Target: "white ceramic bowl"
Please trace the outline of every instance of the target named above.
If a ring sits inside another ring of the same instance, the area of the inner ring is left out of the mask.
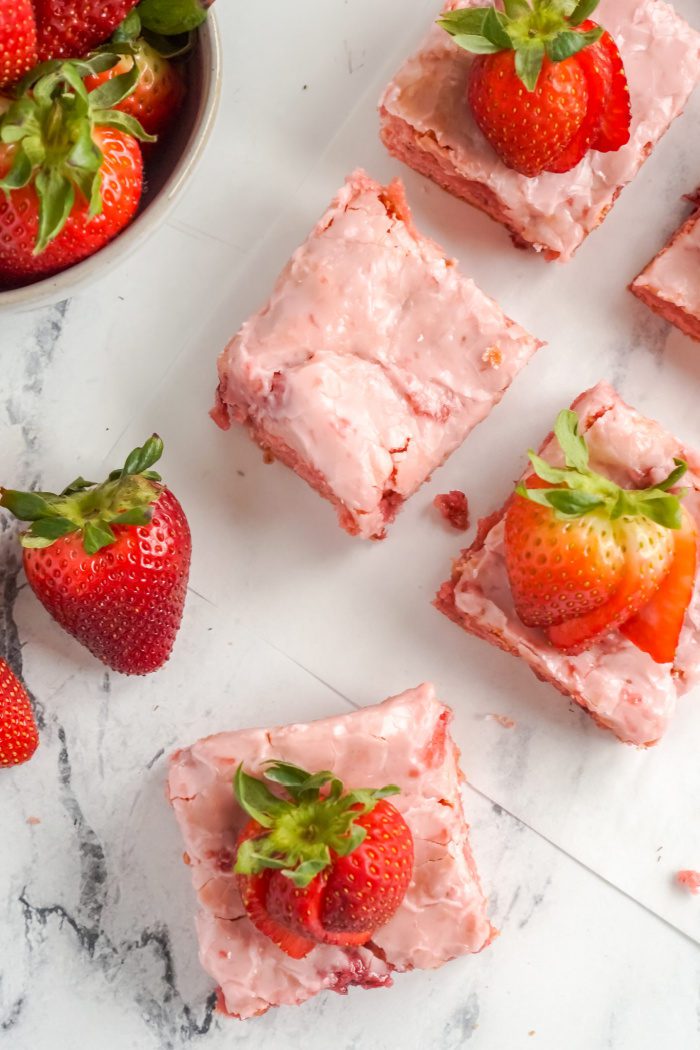
[[[221,51],[219,31],[214,14],[210,11],[207,21],[198,31],[195,51],[189,61],[190,86],[186,104],[177,128],[169,137],[162,152],[155,157],[148,171],[148,189],[137,217],[121,234],[95,255],[54,276],[24,287],[0,292],[0,309],[11,307],[25,311],[71,296],[79,289],[114,267],[134,251],[161,225],[196,168],[213,127],[221,92]]]

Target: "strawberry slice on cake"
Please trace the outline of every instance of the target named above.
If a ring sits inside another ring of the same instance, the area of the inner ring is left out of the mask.
[[[612,35],[587,17],[596,9],[599,0],[580,0],[572,10],[571,0],[519,0],[502,10],[493,6],[464,8],[445,12],[439,22],[461,48],[477,55],[470,68],[467,90],[468,101],[480,129],[506,165],[531,178],[546,170],[561,173],[576,167],[590,149],[605,152],[618,150],[629,141],[631,118],[629,90],[622,57]]]
[[[501,511],[482,522],[474,545],[463,552],[435,601],[439,609],[467,630],[524,659],[538,676],[580,704],[602,725],[612,730],[624,741],[645,747],[658,741],[666,729],[678,698],[700,677],[700,597],[697,579],[697,532],[700,521],[700,456],[624,403],[612,388],[601,383],[558,416],[555,431],[538,455],[530,453],[531,467]]]
[[[426,684],[372,707],[311,723],[217,734],[173,755],[167,790],[185,841],[186,855],[200,904],[197,926],[201,963],[218,985],[220,1010],[241,1019],[256,1016],[272,1006],[300,1004],[326,989],[344,993],[352,984],[372,989],[392,984],[392,974],[415,969],[433,969],[460,955],[481,951],[494,936],[470,847],[462,803],[459,754],[449,732],[451,712]]]

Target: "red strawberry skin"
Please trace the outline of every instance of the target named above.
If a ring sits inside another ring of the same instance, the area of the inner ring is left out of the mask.
[[[0,89],[18,80],[37,63],[37,42],[35,18],[31,0],[0,0]]]
[[[39,61],[57,58],[82,58],[91,50],[106,41],[131,10],[136,6],[138,0],[34,0],[37,28]]]
[[[591,516],[566,522],[557,521],[550,510],[516,493],[511,500],[505,519],[505,543],[507,571],[516,609],[523,623],[532,627],[549,627],[586,614],[601,606],[611,598],[619,585],[623,573],[624,556],[609,519]],[[546,483],[534,476],[526,482],[529,489],[545,487]]]
[[[360,817],[357,822],[367,830],[367,837],[360,847],[346,857],[338,858],[332,867],[326,884],[321,919],[324,929],[333,933],[371,935],[373,931],[384,925],[396,911],[404,898],[412,877],[414,858],[412,835],[402,816],[390,802],[382,799],[371,812]]]
[[[143,190],[143,160],[139,143],[131,136],[117,129],[102,127],[95,129],[95,139],[104,155],[101,190],[103,211],[89,220],[89,203],[79,197],[62,231],[40,254],[34,252],[39,222],[39,202],[34,184],[0,195],[0,228],[4,231],[0,243],[0,282],[7,285],[34,280],[57,273],[91,256],[116,236],[133,218],[138,208]],[[0,145],[0,177],[6,174],[12,162],[12,147]]]
[[[576,56],[557,64],[545,59],[535,90],[528,93],[516,72],[514,51],[504,51],[491,55],[477,55],[472,65],[468,88],[468,99],[478,126],[507,166],[529,177],[535,177],[548,167],[567,147],[579,130],[587,114],[589,97],[586,78]]]
[[[578,57],[588,77],[592,77],[594,68],[607,85],[598,132],[591,147],[598,152],[615,152],[630,141],[631,105],[628,82],[622,57],[616,43],[611,34],[606,31],[597,43],[583,50]],[[595,28],[596,23],[587,20],[580,28],[584,31]]]
[[[161,55],[145,41],[138,41],[136,59],[139,70],[139,81],[133,93],[115,107],[135,117],[149,135],[163,136],[171,127],[181,108],[185,95],[185,79],[181,68]],[[111,69],[101,74],[86,78],[85,83],[88,91],[92,91],[102,83],[132,69],[131,59],[126,56]]]
[[[648,653],[659,663],[670,663],[674,660],[687,610],[694,592],[697,564],[697,532],[693,518],[688,512],[684,512],[682,529],[674,535],[675,552],[671,569],[650,601],[633,617],[621,626],[621,632],[639,648]]]
[[[254,924],[288,954],[292,955],[297,943],[286,940],[290,934],[301,939],[304,954],[308,953],[308,944],[322,943],[356,947],[368,942],[376,930],[387,923],[403,901],[412,876],[414,860],[413,837],[402,816],[390,802],[381,799],[369,813],[360,815],[355,822],[367,831],[364,842],[346,857],[334,856],[331,867],[319,874],[305,888],[299,888],[279,871],[268,871],[252,876],[238,876],[239,886],[246,910]],[[238,842],[264,832],[253,821],[246,828]]]
[[[306,957],[315,946],[316,942],[305,936],[296,933],[287,926],[275,921],[268,912],[267,902],[272,870],[255,875],[237,875],[237,883],[243,905],[249,918],[255,927],[276,945],[283,952],[293,958],[300,959]],[[254,820],[250,820],[239,835],[238,845],[247,840],[258,836],[261,832],[261,826]]]
[[[86,553],[79,532],[61,538],[45,549],[24,549],[24,567],[31,588],[53,618],[100,660],[115,671],[131,675],[148,674],[160,668],[169,657],[182,619],[191,557],[191,535],[184,511],[169,489],[163,489],[154,506],[153,520],[146,526],[114,526],[116,542],[92,555]]]
[[[0,767],[8,768],[25,763],[31,759],[37,749],[39,741],[37,728],[30,700],[26,691],[5,661],[0,658]]]

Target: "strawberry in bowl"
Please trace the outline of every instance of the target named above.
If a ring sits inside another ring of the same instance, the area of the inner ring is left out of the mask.
[[[169,658],[182,620],[191,558],[191,537],[188,523],[180,503],[152,468],[163,452],[163,441],[154,434],[143,446],[132,451],[121,469],[113,471],[101,485],[78,478],[59,494],[0,489],[0,505],[31,527],[21,536],[25,574],[33,592],[56,622],[112,670],[129,675],[144,675],[160,669]]]
[[[342,783],[328,771],[311,774],[291,764],[275,761],[266,766],[264,779],[283,788],[288,798],[275,796],[263,781],[250,776],[239,766],[234,783],[236,800],[251,819],[239,835],[234,869],[243,905],[254,926],[292,958],[304,958],[318,944],[357,946],[366,944],[377,930],[388,922],[404,899],[413,871],[413,836],[403,817],[387,799],[400,792],[398,787],[345,791]]]
[[[9,231],[0,254],[0,305],[34,304],[69,293],[75,285],[101,271],[91,259],[108,247],[104,269],[139,244],[167,212],[200,155],[212,125],[218,99],[220,60],[216,27],[200,4],[196,13],[173,4],[169,37],[150,29],[149,11],[131,0],[78,4],[73,0],[37,0],[26,9],[26,31],[5,41],[0,0],[0,55],[7,44],[0,75],[0,223]]]
[[[467,91],[468,101],[478,126],[506,166],[532,178],[546,171],[564,174],[578,165],[588,151],[614,152],[630,140],[631,113],[629,91],[622,58],[613,37],[589,18],[600,0],[506,0],[503,11],[494,7],[469,7],[443,13],[439,23],[460,47],[478,56],[471,65]]]

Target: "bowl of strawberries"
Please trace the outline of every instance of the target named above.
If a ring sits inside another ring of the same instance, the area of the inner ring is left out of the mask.
[[[0,0],[0,307],[30,308],[71,294],[130,254],[160,225],[196,167],[213,126],[220,92],[221,60],[218,30],[206,0]]]

